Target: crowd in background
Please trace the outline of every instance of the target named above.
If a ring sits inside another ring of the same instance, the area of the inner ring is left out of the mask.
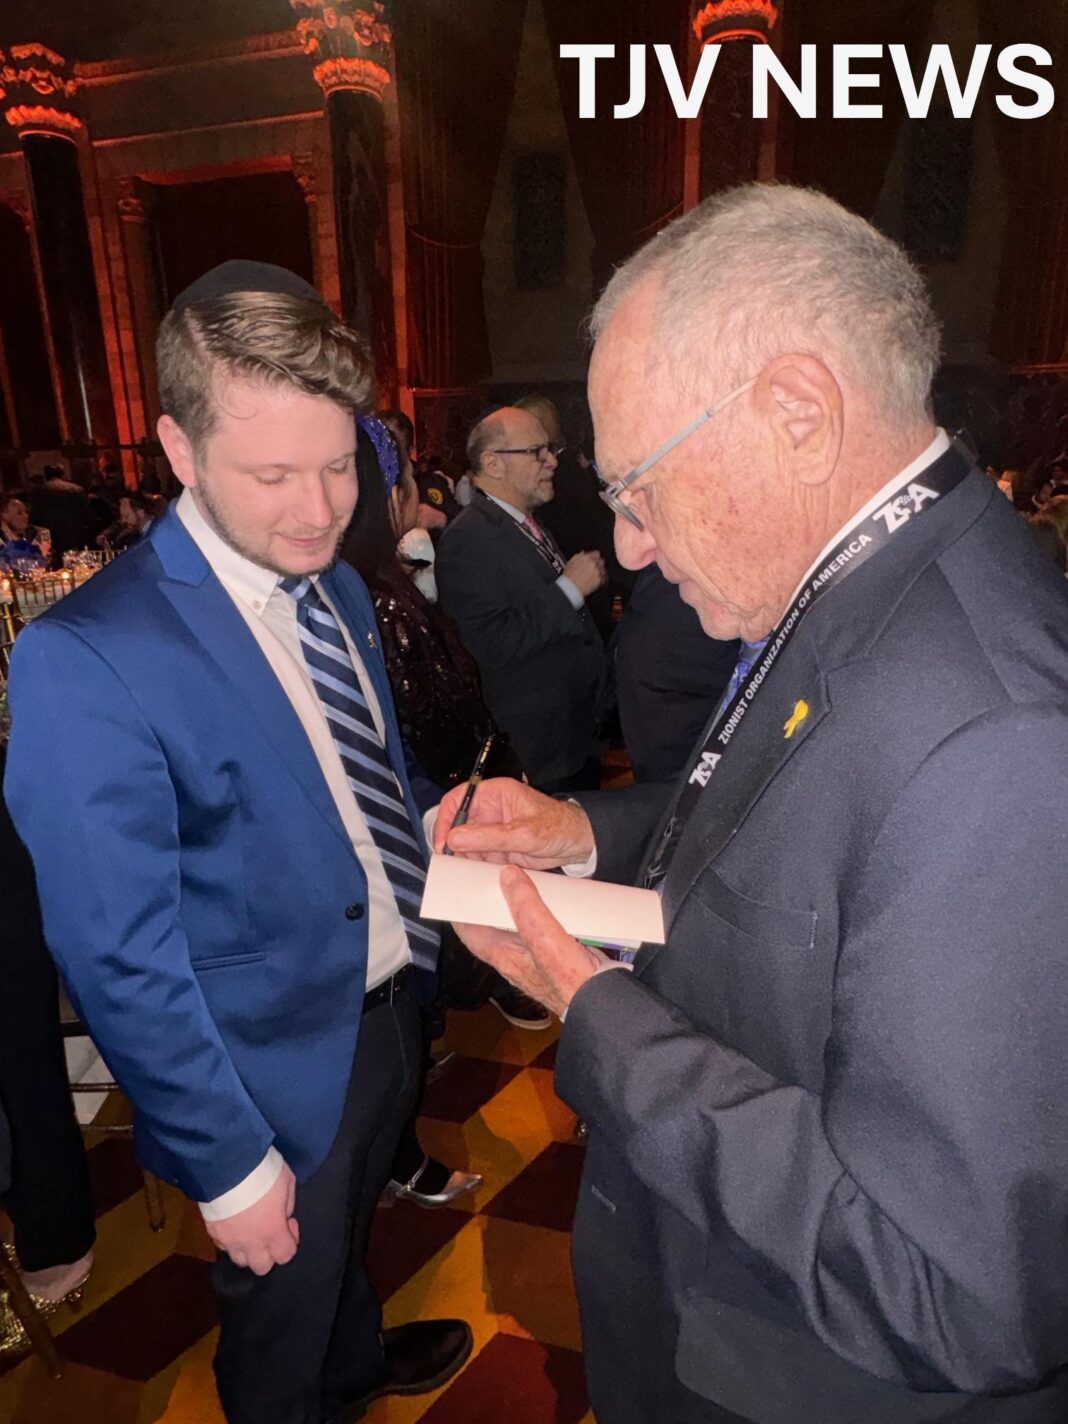
[[[99,549],[117,553],[137,542],[166,507],[165,497],[127,488],[117,467],[107,462],[100,467],[97,477],[86,487],[66,478],[61,466],[47,465],[30,475],[26,489],[7,489],[0,497],[0,567],[28,565],[46,569],[62,569],[64,556],[72,550]]]

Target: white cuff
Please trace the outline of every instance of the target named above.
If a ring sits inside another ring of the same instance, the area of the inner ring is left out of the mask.
[[[576,865],[562,867],[564,874],[576,878],[588,878],[594,876],[596,872],[598,860],[596,844],[586,861]],[[578,801],[571,797],[567,797],[569,804],[580,805]]]
[[[598,859],[596,845],[585,863],[569,865],[562,867],[564,874],[575,878],[588,878],[594,876],[596,872]]]
[[[284,1159],[275,1147],[271,1146],[262,1162],[245,1178],[234,1187],[210,1202],[197,1204],[205,1221],[217,1221],[231,1217],[255,1204],[275,1185],[282,1171]]]
[[[585,598],[570,578],[565,574],[561,574],[556,581],[556,586],[562,591],[569,602],[577,612],[585,606]]]
[[[434,838],[434,832],[440,808],[440,804],[430,808],[424,814],[422,824],[428,848],[433,852]]]

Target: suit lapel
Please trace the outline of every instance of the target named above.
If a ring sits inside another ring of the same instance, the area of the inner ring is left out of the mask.
[[[381,710],[386,737],[387,750],[393,767],[404,767],[405,760],[394,713],[393,695],[379,642],[378,631],[368,594],[366,607],[361,607],[360,602],[351,592],[348,580],[342,578],[335,569],[322,576],[321,581],[336,610],[345,621],[350,636],[372,685]]]
[[[538,548],[531,537],[524,532],[518,521],[498,506],[488,496],[480,495],[478,507],[489,523],[506,531],[505,537],[511,539],[514,544],[522,547],[530,567],[537,569],[543,580],[555,581],[558,576],[548,559]]]
[[[697,803],[672,858],[663,889],[665,928],[669,928],[692,885],[738,830],[761,795],[815,729],[830,709],[825,680],[810,639],[803,628],[784,650],[755,697],[718,768]]]
[[[166,574],[159,586],[196,641],[216,664],[221,679],[225,680],[259,726],[318,812],[353,855],[352,845],[304,728],[257,641],[228,594],[175,514],[171,513],[151,535]]]
[[[336,570],[330,570],[320,578],[320,582],[338,613],[343,617],[349,634],[371,681],[380,704],[392,698],[379,645],[377,626],[372,620],[371,607],[363,609],[351,594],[346,581],[339,577]]]
[[[763,793],[831,709],[826,684],[827,674],[865,656],[904,594],[934,559],[998,497],[989,482],[975,471],[912,525],[813,608],[756,695],[723,761],[700,798],[675,850],[663,886],[665,929],[669,928],[696,880],[732,838]],[[637,964],[643,969],[659,950],[644,950]],[[953,447],[938,461],[961,461],[963,455]]]
[[[335,608],[347,625],[349,634],[374,689],[382,715],[388,757],[396,775],[417,837],[425,847],[421,817],[409,781],[406,751],[396,714],[393,694],[384,657],[381,651],[376,620],[370,594],[354,572],[346,568],[330,570],[321,580]]]

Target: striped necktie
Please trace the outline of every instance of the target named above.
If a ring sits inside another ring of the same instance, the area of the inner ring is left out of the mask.
[[[726,707],[738,693],[766,646],[768,638],[755,643],[741,642],[737,661],[719,707]]]
[[[280,587],[294,599],[303,655],[353,793],[374,840],[406,931],[413,964],[434,971],[440,940],[439,933],[418,919],[426,873],[424,856],[387,753],[377,729],[338,622],[309,578],[290,576],[280,580]]]

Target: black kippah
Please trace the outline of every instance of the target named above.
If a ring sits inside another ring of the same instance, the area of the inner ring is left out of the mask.
[[[172,310],[177,311],[239,292],[264,292],[281,293],[325,305],[324,299],[313,286],[293,272],[277,265],[241,259],[231,259],[217,266],[205,273],[184,289],[173,302]]]

